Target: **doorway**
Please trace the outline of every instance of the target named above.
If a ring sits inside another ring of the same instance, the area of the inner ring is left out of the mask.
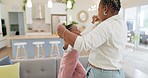
[[[67,15],[65,14],[52,14],[51,17],[51,22],[52,20],[51,24],[52,34],[57,34],[57,28],[59,24],[61,24],[65,23],[66,25],[67,21]]]
[[[9,22],[10,26],[9,24],[10,28],[10,36],[19,35],[25,35],[25,31],[24,27],[25,29],[24,24],[24,12],[9,12]]]

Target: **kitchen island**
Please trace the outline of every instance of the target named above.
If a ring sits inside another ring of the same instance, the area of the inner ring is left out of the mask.
[[[42,36],[44,35],[37,35],[39,36],[35,35],[30,35],[32,36],[13,36],[8,38],[11,40],[12,50],[12,55],[14,59],[16,55],[17,46],[13,44],[20,42],[26,42],[27,44],[25,46],[26,51],[29,59],[35,58],[34,57],[34,56],[36,49],[36,45],[33,44],[33,42],[45,42],[45,44],[43,44],[45,55],[45,57],[49,57],[50,55],[50,53],[52,45],[48,43],[51,41],[58,41],[62,42],[58,44],[60,52],[60,55],[63,56],[63,48],[62,50],[63,45],[63,41],[60,37],[59,39],[59,36],[53,35],[48,35]]]

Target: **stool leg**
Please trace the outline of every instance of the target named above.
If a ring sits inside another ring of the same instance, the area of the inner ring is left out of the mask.
[[[20,58],[22,58],[22,52],[23,46],[21,44],[20,49]]]
[[[59,48],[60,47],[56,46],[58,54],[58,57],[60,57],[60,53]]]
[[[40,54],[39,51],[39,45],[37,45],[37,56],[38,58]]]
[[[38,57],[37,56],[37,53],[38,49],[36,45],[36,50],[34,54],[34,58]]]
[[[24,53],[25,57],[25,59],[28,59],[27,53],[25,47],[23,46]]]
[[[18,58],[18,54],[20,47],[21,46],[17,46],[16,57],[17,60]]]
[[[50,53],[50,57],[52,57],[52,53],[54,45],[53,47],[52,45]]]
[[[54,46],[54,56],[56,56],[56,46]]]
[[[42,54],[44,58],[45,56],[44,49],[42,45],[41,44]]]

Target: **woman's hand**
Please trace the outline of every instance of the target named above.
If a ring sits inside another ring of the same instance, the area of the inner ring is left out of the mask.
[[[98,15],[94,15],[92,18],[92,23],[95,24],[93,23],[97,22],[101,20],[99,16]]]
[[[64,25],[59,25],[57,29],[58,34],[60,37],[61,38],[65,37],[64,36],[64,32],[66,29]]]

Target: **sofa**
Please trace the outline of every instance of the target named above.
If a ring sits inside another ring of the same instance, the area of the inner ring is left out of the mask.
[[[12,60],[13,64],[14,63],[20,62],[20,78],[57,78],[58,73],[60,65],[60,62],[61,58],[41,58],[39,59],[32,59],[22,60],[24,59],[16,60]],[[84,67],[85,69],[87,66],[88,60],[88,56],[80,56],[79,59],[82,64]]]

